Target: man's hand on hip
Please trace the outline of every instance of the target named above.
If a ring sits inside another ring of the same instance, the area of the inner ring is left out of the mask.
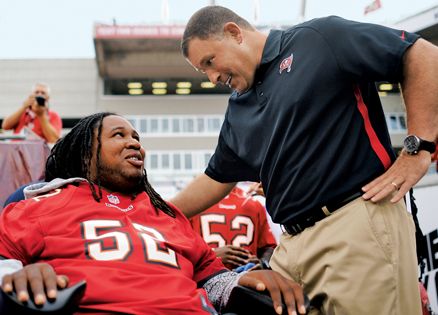
[[[431,154],[426,151],[421,151],[415,155],[410,155],[403,151],[391,167],[383,174],[363,187],[361,188],[365,192],[362,198],[375,202],[380,201],[395,192],[390,201],[394,203],[403,198],[410,189],[412,187],[426,174],[431,162]]]

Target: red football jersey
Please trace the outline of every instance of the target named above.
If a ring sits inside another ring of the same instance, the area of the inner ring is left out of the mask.
[[[218,203],[205,211],[191,218],[191,223],[195,231],[199,233],[210,247],[214,248],[229,245],[239,246],[248,250],[254,255],[257,255],[258,250],[268,247],[275,247],[277,243],[268,223],[265,209],[262,204],[244,193],[240,188],[234,188],[230,194]]]
[[[17,125],[14,129],[14,133],[19,134],[24,127],[28,127],[35,133],[42,138],[45,139],[45,138],[39,119],[35,117],[35,114],[29,109],[22,114]],[[49,120],[51,124],[56,131],[58,135],[61,135],[62,127],[62,121],[60,117],[56,112],[49,110],[48,112]]]
[[[57,189],[51,193],[11,205],[3,210],[0,220],[0,255],[20,260],[25,264],[37,262],[46,262],[53,266],[57,273],[67,275],[73,284],[83,279],[87,281],[86,293],[80,304],[81,309],[97,310],[135,314],[209,314],[201,300],[206,300],[206,291],[197,288],[197,282],[223,270],[224,266],[198,234],[193,231],[188,220],[178,209],[174,219],[153,207],[146,193],[141,193],[132,201],[130,197],[115,193],[103,192],[103,198],[99,203],[93,199],[87,183],[81,183],[77,186],[71,184],[62,189]]]

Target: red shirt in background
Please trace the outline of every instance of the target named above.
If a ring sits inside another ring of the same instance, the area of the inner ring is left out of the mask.
[[[26,127],[30,128],[33,132],[42,138],[47,140],[44,135],[41,126],[40,121],[32,111],[28,109],[21,116],[18,124],[14,129],[14,133],[16,134],[20,133],[23,128]],[[59,115],[55,111],[48,110],[49,120],[52,125],[60,136],[61,133],[62,125],[62,121]]]
[[[245,192],[241,189],[236,187],[232,190],[230,194],[218,203],[205,211],[191,218],[191,223],[195,231],[199,233],[210,247],[215,248],[227,245],[232,245],[244,248],[248,250],[254,255],[259,256],[258,252],[267,247],[275,248],[277,244],[266,217],[266,210],[262,204],[250,196],[246,196]]]

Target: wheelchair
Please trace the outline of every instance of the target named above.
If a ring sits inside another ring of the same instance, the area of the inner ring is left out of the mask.
[[[9,315],[17,314],[24,315],[65,315],[72,314],[76,311],[80,300],[84,295],[86,287],[86,281],[81,281],[71,287],[58,291],[58,297],[53,301],[48,301],[42,306],[37,306],[31,301],[24,303],[18,301],[15,293],[11,294],[4,293],[0,288],[0,314]],[[227,305],[221,315],[255,315],[259,314],[268,315],[278,315],[274,310],[272,300],[268,293],[259,292],[252,289],[241,286],[236,286],[232,291]],[[306,309],[309,309],[309,299],[305,295],[305,303]],[[287,309],[283,303],[283,314],[287,315]]]

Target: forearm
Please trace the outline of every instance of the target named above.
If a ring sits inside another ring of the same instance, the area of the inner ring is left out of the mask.
[[[406,107],[407,116],[408,134],[413,134],[427,141],[438,141],[438,47],[437,47],[420,38],[413,46],[408,49],[404,56],[402,91]],[[394,163],[386,172],[361,188],[365,192],[362,197],[373,202],[378,202],[391,195],[390,201],[394,203],[405,197],[406,193],[426,174],[431,162],[431,153],[425,150],[419,151],[417,155],[409,155],[404,149]]]
[[[27,108],[27,107],[22,106],[12,114],[4,118],[3,122],[2,123],[2,129],[6,130],[13,129],[18,125],[21,115],[24,113]]]
[[[404,71],[404,80],[402,83],[402,91],[404,100],[406,105],[408,134],[414,134],[428,141],[437,141],[438,135],[438,48],[425,40],[419,39],[407,52],[405,56]]]
[[[48,115],[49,114],[44,113],[43,115],[38,116],[40,123],[42,131],[47,142],[52,143],[56,142],[60,137],[60,136],[57,131],[50,122]]]
[[[231,190],[235,185],[235,183],[221,183],[214,180],[205,174],[200,174],[172,199],[169,201],[172,203],[184,213],[189,218],[201,212],[223,199]]]

